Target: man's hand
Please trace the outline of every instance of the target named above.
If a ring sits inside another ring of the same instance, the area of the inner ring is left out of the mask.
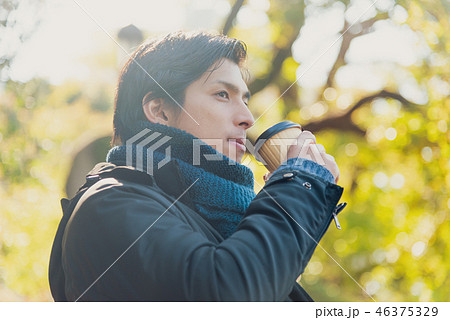
[[[287,159],[294,158],[304,158],[315,162],[323,166],[331,172],[335,179],[335,183],[338,183],[340,173],[334,157],[326,153],[324,146],[316,143],[316,139],[314,135],[309,131],[304,131],[297,137],[297,145],[293,145],[289,147]]]

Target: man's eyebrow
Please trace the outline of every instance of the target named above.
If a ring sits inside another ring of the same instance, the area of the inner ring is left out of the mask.
[[[219,83],[224,85],[230,90],[236,93],[238,93],[240,91],[238,87],[235,85],[231,83],[222,80],[218,80],[213,83]],[[249,91],[246,91],[243,96],[248,99],[250,99],[251,95]]]

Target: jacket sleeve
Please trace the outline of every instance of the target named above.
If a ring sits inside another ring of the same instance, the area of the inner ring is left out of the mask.
[[[287,160],[280,165],[277,170],[275,170],[273,174],[275,174],[280,171],[291,170],[302,171],[307,174],[322,178],[322,179],[331,183],[334,183],[335,179],[331,172],[323,166],[313,161],[303,158],[291,158]]]
[[[130,286],[129,281],[134,281],[139,290],[135,293],[144,299],[170,301],[283,301],[290,293],[297,277],[303,272],[317,245],[332,220],[332,215],[343,189],[318,177],[313,178],[301,171],[282,170],[275,173],[251,203],[236,232],[230,237],[218,244],[211,242],[176,215],[170,213],[172,203],[159,200],[152,206],[150,216],[147,198],[136,193],[132,209],[121,199],[120,191],[109,192],[89,205],[89,211],[95,211],[106,205],[114,207],[107,220],[103,217],[91,217],[89,224],[80,225],[81,219],[72,220],[72,230],[82,228],[89,233],[110,235],[102,242],[89,241],[74,232],[66,238],[66,253],[63,257],[68,265],[72,261],[71,254],[86,254],[79,242],[86,241],[86,246],[100,254],[113,248],[117,251],[108,259],[112,261],[126,250],[125,254],[92,286],[92,292],[100,290],[106,285],[119,288]],[[71,299],[75,299],[85,290],[75,283],[68,283]],[[96,270],[105,270],[109,265],[96,266]],[[120,283],[124,273],[129,273],[125,282]],[[122,219],[121,227],[117,229],[117,219]],[[88,291],[83,299],[90,300]],[[91,275],[90,283],[97,277]],[[78,276],[68,274],[70,279]],[[126,246],[123,239],[129,239]],[[109,224],[103,221],[116,221]],[[84,260],[93,260],[86,256]]]

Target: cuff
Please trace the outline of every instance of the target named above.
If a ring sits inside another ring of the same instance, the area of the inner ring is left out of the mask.
[[[335,179],[329,170],[313,161],[303,158],[291,158],[284,162],[274,171],[273,175],[278,172],[286,169],[291,170],[298,170],[310,174],[317,176],[331,183],[335,184]]]

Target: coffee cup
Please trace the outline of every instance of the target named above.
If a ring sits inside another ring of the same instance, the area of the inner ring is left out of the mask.
[[[274,172],[283,162],[287,160],[287,151],[291,145],[296,144],[296,140],[302,131],[301,125],[290,121],[283,121],[269,128],[258,137],[255,143],[255,156],[256,160],[261,161],[270,172]]]

